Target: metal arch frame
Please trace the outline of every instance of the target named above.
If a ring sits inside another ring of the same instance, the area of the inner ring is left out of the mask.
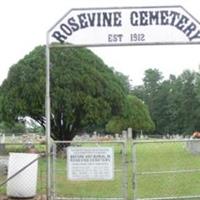
[[[51,200],[51,190],[50,192],[51,184],[51,156],[50,158],[51,150],[51,120],[50,122],[51,114],[51,110],[50,89],[50,49],[54,47],[61,47],[59,48],[68,47],[78,47],[76,48],[83,47],[107,47],[128,46],[159,46],[166,45],[164,46],[171,45],[200,45],[200,41],[198,42],[160,42],[138,43],[127,43],[119,44],[121,43],[107,44],[98,43],[90,44],[76,44],[62,43],[64,44],[56,43],[50,44],[50,33],[71,11],[86,10],[97,10],[122,9],[126,9],[147,8],[169,8],[173,6],[150,6],[148,7],[108,7],[102,8],[104,7],[98,8],[78,8],[69,10],[65,15],[61,18],[47,31],[46,36],[46,87],[45,104],[46,126],[46,142],[47,164],[47,200]],[[174,6],[172,7],[182,8],[187,14],[191,16],[191,18],[199,24],[200,24],[200,22],[189,13],[181,6]]]

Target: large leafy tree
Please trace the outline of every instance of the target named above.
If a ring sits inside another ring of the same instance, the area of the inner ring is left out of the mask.
[[[150,110],[150,113],[156,125],[155,134],[191,134],[193,131],[200,130],[200,124],[199,126],[200,116],[200,99],[199,101],[200,82],[199,73],[193,72],[189,70],[183,71],[183,73],[177,77],[171,74],[169,78],[170,79],[162,81],[161,74],[158,70],[150,69],[145,72],[144,85],[137,87],[133,89],[133,93],[138,97],[144,100],[144,101],[148,106]]]
[[[95,55],[90,50],[83,48],[53,48],[51,51],[51,67],[50,71],[51,75],[51,134],[52,138],[59,140],[70,140],[79,132],[83,130],[103,129],[108,120],[113,116],[118,115],[123,111],[125,95],[125,88],[121,81],[110,68],[105,65],[102,60]],[[4,121],[17,121],[21,117],[28,116],[35,120],[41,125],[45,127],[45,77],[45,46],[38,46],[10,69],[7,79],[3,83],[1,89],[1,110]]]
[[[141,130],[142,130],[145,132],[150,132],[154,130],[155,128],[154,122],[152,120],[149,113],[147,106],[139,99],[136,96],[132,95],[127,95],[126,99],[126,103],[124,111],[122,114],[122,116],[113,117],[108,123],[106,127],[107,131],[115,133],[120,133],[121,131],[126,129],[130,127],[132,128],[134,133],[136,133]],[[134,138],[137,135],[133,135]]]
[[[152,118],[156,125],[157,127],[157,120],[160,116],[160,113],[158,109],[156,109],[160,107],[159,106],[158,104],[162,103],[162,102],[158,100],[160,88],[161,82],[163,78],[162,73],[157,69],[147,69],[145,72],[145,76],[143,80],[144,84],[144,90],[145,90],[144,94],[145,94],[143,97],[146,104],[148,105]]]
[[[198,99],[198,94],[196,89],[195,89],[197,86],[196,73],[188,70],[185,70],[178,78],[178,80],[181,84],[180,90],[181,94],[179,94],[181,101],[179,107],[178,113],[179,121],[179,125],[181,122],[182,126],[182,132],[186,133],[187,134],[199,129],[199,122],[200,118],[199,111],[200,105]]]

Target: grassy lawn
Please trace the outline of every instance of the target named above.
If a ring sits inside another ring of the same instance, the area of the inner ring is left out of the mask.
[[[200,171],[198,171],[200,168],[200,155],[197,154],[195,155],[189,152],[186,147],[185,143],[162,143],[160,144],[155,143],[151,144],[137,144],[137,161],[136,168],[138,173],[141,174],[147,172],[145,175],[137,175],[136,181],[137,183],[136,196],[141,198],[154,197],[160,197],[187,196],[200,195],[200,189],[199,191],[200,183]],[[152,172],[160,172],[158,173],[151,173]]]
[[[183,196],[187,196],[200,195],[200,154],[192,154],[187,150],[185,142],[172,143],[154,143],[136,144],[136,160],[135,164],[136,172],[136,177],[135,179],[136,183],[135,196],[138,198],[145,198]],[[115,156],[115,175],[113,180],[107,181],[71,181],[67,179],[67,172],[66,159],[65,157],[58,155],[55,161],[55,182],[53,182],[55,187],[56,196],[63,197],[122,197],[125,190],[123,190],[123,184],[124,176],[127,174],[128,184],[128,199],[132,199],[133,194],[132,179],[133,179],[132,172],[132,150],[130,142],[129,144],[127,154],[128,173],[124,173],[123,172],[123,167],[122,163],[123,157],[122,150],[122,146],[114,144],[106,145],[114,148]],[[42,158],[39,162],[38,191],[38,193],[45,193],[46,169],[46,160]],[[5,187],[0,189],[0,193],[5,193]]]

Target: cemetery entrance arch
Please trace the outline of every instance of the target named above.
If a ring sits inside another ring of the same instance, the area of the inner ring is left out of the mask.
[[[50,134],[51,127],[50,116],[51,116],[50,105],[50,49],[54,47],[94,47],[117,46],[155,45],[183,45],[200,44],[200,23],[186,10],[181,6],[168,6],[156,7],[150,6],[152,7],[124,7],[102,8],[88,8],[72,9],[56,22],[47,32],[46,51],[46,108],[45,106],[46,114],[46,132],[47,144],[48,166],[48,196],[50,199],[50,194],[51,176],[50,171],[51,167],[50,152],[51,145]]]

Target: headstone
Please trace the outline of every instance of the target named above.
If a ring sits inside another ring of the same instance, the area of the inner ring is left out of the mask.
[[[5,135],[4,133],[1,138],[0,144],[1,143],[5,143],[5,138],[6,140]]]
[[[126,140],[127,138],[127,131],[123,130],[122,133],[122,138]]]
[[[117,132],[115,135],[115,139],[117,140],[121,139],[119,137],[119,134]]]
[[[132,139],[132,128],[128,128],[127,132],[128,130],[128,139]]]
[[[97,136],[97,132],[95,130],[93,133],[94,136]]]
[[[16,138],[14,133],[13,135],[12,133],[12,141],[14,142]]]
[[[190,153],[191,152],[193,154],[200,154],[200,141],[198,140],[192,139],[188,141],[187,140],[186,146]]]
[[[143,133],[140,134],[140,139],[144,139]]]
[[[98,136],[97,138],[97,133],[98,132],[94,131],[92,137],[93,140],[97,140]]]

